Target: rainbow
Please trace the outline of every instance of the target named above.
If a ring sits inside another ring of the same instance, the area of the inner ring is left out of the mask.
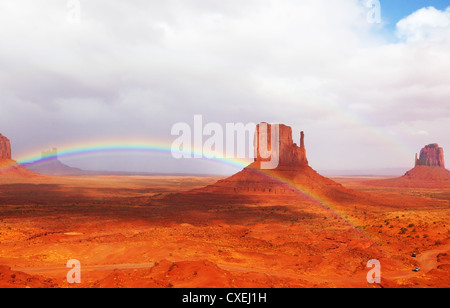
[[[171,145],[163,142],[134,141],[112,142],[102,142],[98,142],[70,145],[58,149],[58,158],[63,158],[84,157],[123,153],[142,153],[146,154],[153,153],[172,154],[174,151]],[[182,150],[177,151],[177,153],[184,154],[188,154],[194,157],[200,156],[204,159],[223,164],[237,168],[243,168],[248,165],[249,161],[247,160],[234,159],[218,157],[211,157],[211,158],[204,156],[202,151],[193,149],[195,150],[187,152]],[[43,157],[35,151],[33,154],[20,156],[16,161],[21,165],[28,165],[41,164],[55,159],[57,157],[51,155]]]

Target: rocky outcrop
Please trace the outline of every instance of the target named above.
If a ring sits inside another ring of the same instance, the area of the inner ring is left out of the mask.
[[[34,173],[19,165],[16,161],[12,160],[11,151],[11,147],[10,140],[1,134],[0,135],[0,181],[4,181],[13,178],[13,179],[22,178],[20,179],[29,178],[35,178],[39,176]]]
[[[416,166],[421,166],[440,167],[445,168],[444,154],[444,150],[437,144],[431,144],[423,148],[420,153],[420,157],[416,157]]]
[[[215,195],[229,196],[244,195],[267,195],[283,197],[287,196],[311,201],[318,200],[330,200],[340,202],[353,202],[366,197],[361,194],[345,188],[332,180],[322,176],[310,167],[306,156],[305,139],[305,133],[300,133],[300,146],[294,143],[292,135],[292,128],[284,125],[280,125],[261,123],[257,128],[255,134],[255,147],[258,153],[264,151],[267,145],[271,145],[272,137],[277,135],[271,133],[274,129],[279,131],[279,141],[272,146],[279,149],[274,149],[268,146],[270,153],[279,155],[279,165],[275,168],[262,168],[261,164],[268,160],[266,155],[255,155],[255,161],[240,172],[232,176],[207,187],[192,191],[191,193],[211,193]]]
[[[10,140],[1,134],[0,135],[0,159],[6,159],[10,160],[11,158],[11,149]]]
[[[308,161],[306,156],[305,139],[304,131],[300,133],[300,146],[294,143],[293,138],[292,128],[288,126],[280,124],[272,124],[262,123],[257,126],[255,134],[255,150],[256,148],[255,162],[258,163],[265,162],[273,160],[273,155],[277,155],[279,158],[279,167],[283,167],[290,166],[294,167],[303,166],[308,166]],[[272,144],[272,137],[278,135],[278,148],[275,140]],[[273,134],[273,130],[279,131]],[[266,153],[268,149],[269,153]]]

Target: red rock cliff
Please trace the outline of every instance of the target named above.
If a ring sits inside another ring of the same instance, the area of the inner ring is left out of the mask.
[[[9,139],[0,134],[0,159],[11,159],[11,147]]]
[[[271,124],[262,123],[257,126],[255,134],[255,147],[256,149],[255,162],[261,162],[268,161],[272,158],[265,159],[260,154],[265,152],[262,149],[266,148],[270,151],[272,151],[272,155],[276,154],[279,155],[279,166],[308,166],[308,161],[306,156],[305,139],[304,131],[300,133],[300,146],[299,146],[293,142],[292,128],[283,124],[278,125],[279,129],[279,139],[278,143],[279,145],[278,152],[274,149],[271,148],[272,134],[272,130],[275,129],[275,124],[271,125]],[[267,126],[267,129],[263,128]]]
[[[416,157],[416,166],[436,166],[440,167],[445,168],[444,154],[444,150],[437,144],[431,144],[423,148],[420,153],[420,157],[417,158],[417,154]]]

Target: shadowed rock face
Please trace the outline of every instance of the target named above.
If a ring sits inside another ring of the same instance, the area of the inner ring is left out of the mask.
[[[261,157],[261,153],[265,153],[262,147],[267,147],[269,151],[272,151],[272,154],[276,153],[279,157],[279,166],[290,166],[294,167],[303,166],[308,166],[308,161],[306,155],[306,150],[304,141],[305,137],[304,132],[301,132],[300,139],[300,146],[294,143],[292,135],[292,128],[283,124],[278,125],[279,129],[279,145],[278,152],[274,149],[271,148],[272,142],[272,131],[275,125],[262,123],[257,126],[255,134],[255,147],[257,151],[255,157],[255,162],[258,163],[271,160],[271,157],[267,159]],[[261,129],[262,125],[267,126],[267,129]]]
[[[444,154],[444,150],[437,144],[430,144],[421,150],[419,159],[416,155],[416,166],[421,166],[440,167],[445,168]]]
[[[0,159],[11,159],[11,147],[9,139],[0,134]]]

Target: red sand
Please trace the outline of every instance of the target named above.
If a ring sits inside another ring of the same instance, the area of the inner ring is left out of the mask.
[[[324,182],[331,193],[321,200],[306,198],[304,194],[279,194],[264,192],[254,194],[216,193],[210,189],[198,191],[199,188],[214,184],[219,179],[186,177],[109,177],[59,178],[41,177],[37,180],[33,175],[29,177],[0,177],[0,265],[0,284],[4,287],[282,287],[377,287],[366,282],[367,262],[372,259],[379,259],[382,265],[382,287],[450,287],[450,251],[450,188],[432,188],[384,187],[357,178],[335,179],[340,185],[328,180]],[[78,259],[82,265],[82,284],[70,286],[65,279],[68,270],[65,266],[69,259]],[[296,176],[291,179],[298,184],[305,183]],[[417,273],[411,271],[416,265],[423,269]],[[339,197],[341,193],[349,197],[340,202]],[[411,253],[417,253],[417,258],[412,258]],[[193,188],[196,192],[184,193]]]
[[[388,187],[400,187],[421,188],[450,189],[450,171],[441,167],[417,166],[415,168],[406,173],[403,177],[397,178],[387,179],[375,181],[368,184],[372,185]]]

